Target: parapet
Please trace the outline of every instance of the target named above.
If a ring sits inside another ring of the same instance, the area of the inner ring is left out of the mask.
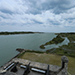
[[[55,65],[51,65],[50,64],[48,65],[48,64],[39,63],[39,62],[33,62],[28,60],[20,59],[19,58],[14,58],[9,62],[9,63],[7,63],[8,64],[8,66],[6,66],[7,67],[0,70],[6,70],[6,73],[5,74],[1,74],[1,75],[8,75],[9,74],[9,75],[12,75],[12,74],[15,75],[16,74],[16,75],[22,75],[26,73],[29,73],[28,75],[68,75],[67,70],[68,69],[68,58],[66,56],[63,56],[61,57],[61,67]],[[16,70],[15,73],[13,73],[14,71],[11,72],[12,68],[14,69],[14,68],[16,68]],[[18,64],[16,66],[15,63],[17,63],[18,62]],[[29,63],[30,63],[29,66],[26,66]],[[38,73],[38,72],[41,72],[41,73]],[[2,66],[5,67],[5,66]],[[14,62],[12,63],[12,62]],[[13,68],[13,67],[15,67]],[[30,67],[28,68],[28,67]],[[36,71],[34,72],[34,71]],[[11,63],[10,62],[11,62]],[[10,64],[9,63],[10,63]],[[14,64],[13,63],[14,63]],[[22,68],[23,67],[23,68]]]

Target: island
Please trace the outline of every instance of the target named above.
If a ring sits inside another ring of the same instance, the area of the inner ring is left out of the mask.
[[[40,47],[41,49],[45,49],[45,47],[43,46],[54,44],[58,44],[64,41],[64,37],[63,39],[60,35],[58,35],[50,41],[45,43],[46,44],[41,45]]]

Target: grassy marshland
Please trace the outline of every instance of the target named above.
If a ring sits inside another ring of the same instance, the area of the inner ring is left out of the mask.
[[[50,41],[45,43],[46,44],[41,45],[40,47],[41,49],[45,49],[45,47],[44,46],[53,44],[57,44],[63,42],[65,40],[59,36],[61,35],[58,35]]]

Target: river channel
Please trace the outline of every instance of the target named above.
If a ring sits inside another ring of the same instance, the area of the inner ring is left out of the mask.
[[[18,48],[22,48],[32,50],[45,51],[49,49],[58,47],[69,43],[69,40],[66,38],[62,43],[55,45],[56,44],[46,46],[45,49],[40,49],[40,45],[44,44],[49,41],[53,39],[53,38],[57,36],[53,33],[36,33],[34,34],[25,34],[11,35],[0,35],[0,66],[4,65],[6,63],[12,58],[19,53],[15,50]]]

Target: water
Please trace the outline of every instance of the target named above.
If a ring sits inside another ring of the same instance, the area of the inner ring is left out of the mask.
[[[19,53],[15,50],[18,48],[21,48],[33,50],[44,51],[51,48],[52,47],[57,47],[54,45],[50,46],[46,46],[46,49],[40,49],[40,47],[39,46],[51,40],[55,37],[57,36],[53,33],[43,33],[45,34],[41,33],[43,34],[35,33],[37,34],[26,34],[12,35],[0,35],[0,66],[6,63],[17,54]],[[66,42],[64,44],[68,43],[68,40],[66,40]]]

